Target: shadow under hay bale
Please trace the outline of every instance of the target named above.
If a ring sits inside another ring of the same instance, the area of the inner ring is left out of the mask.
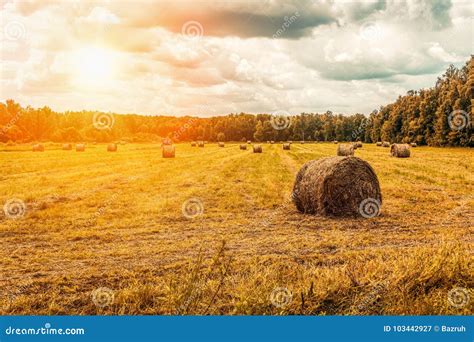
[[[162,157],[165,158],[174,158],[175,156],[175,146],[173,145],[164,145],[162,148]]]
[[[116,152],[118,147],[117,148],[117,144],[113,143],[109,144],[108,143],[107,150],[109,152]]]
[[[382,197],[378,179],[372,167],[365,161],[356,157],[330,157],[311,161],[304,164],[297,174],[293,189],[293,201],[299,211],[303,213],[330,216],[354,216],[373,217],[379,213]]]
[[[72,144],[68,143],[67,144],[63,144],[62,146],[62,150],[72,150]]]
[[[410,157],[410,145],[406,144],[393,144],[391,147],[391,151],[390,149],[391,156],[399,158],[406,158]]]
[[[284,144],[283,145],[283,150],[290,150],[290,144],[288,143]]]
[[[225,147],[225,146],[224,142],[218,142],[218,147]]]
[[[240,144],[239,148],[241,149],[239,150],[247,150],[247,145],[243,144]]]
[[[262,146],[260,145],[253,145],[253,153],[262,153]]]
[[[35,152],[44,152],[45,148],[44,150],[44,145],[40,144],[34,144],[32,148],[32,151]]]
[[[382,143],[382,147],[390,147],[390,143],[385,141]]]
[[[337,154],[339,156],[353,156],[354,154],[354,146],[351,144],[340,144],[338,145]]]
[[[76,152],[84,152],[85,150],[85,144],[76,144]]]
[[[382,142],[378,142],[377,141],[376,146],[381,147],[382,146]]]

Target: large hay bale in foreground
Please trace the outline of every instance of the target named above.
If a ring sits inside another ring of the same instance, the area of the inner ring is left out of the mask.
[[[410,145],[406,144],[393,144],[391,147],[391,148],[390,152],[393,157],[403,158],[407,158],[410,157]]]
[[[382,142],[376,142],[376,146],[381,147],[382,146]]]
[[[45,148],[44,150],[44,145],[42,144],[34,144],[32,148],[32,151],[35,152],[44,152]]]
[[[417,143],[414,143],[414,142],[409,145],[412,147],[417,147]]]
[[[225,146],[224,142],[218,142],[218,146],[220,147],[224,147]]]
[[[356,157],[329,157],[310,161],[303,165],[296,177],[293,189],[293,200],[299,212],[329,216],[352,216],[375,217],[379,212],[382,201],[382,197],[379,182],[373,168],[365,161]]]
[[[203,141],[199,141],[198,143],[198,147],[204,147],[204,142]]]
[[[284,145],[283,143],[283,150],[290,150],[290,144],[289,143],[285,143]]]
[[[85,144],[76,144],[76,152],[84,152],[85,150]]]
[[[109,144],[108,143],[107,150],[109,152],[116,152],[118,147],[117,148],[117,144],[113,143]]]
[[[175,156],[175,146],[173,145],[164,145],[162,148],[162,157],[165,158],[174,158]]]
[[[382,143],[382,147],[390,147],[390,143],[386,141],[385,141]]]
[[[240,144],[239,148],[241,149],[239,150],[247,150],[247,145],[243,144]]]
[[[62,145],[62,150],[72,150],[72,145],[71,143],[67,143]]]
[[[253,145],[253,153],[262,153],[262,146],[260,145]]]
[[[338,145],[337,154],[339,156],[353,156],[354,154],[354,146],[351,144],[340,144]]]

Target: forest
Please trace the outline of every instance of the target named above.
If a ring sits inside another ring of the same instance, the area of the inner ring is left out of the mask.
[[[345,115],[328,111],[324,113],[304,113],[288,116],[269,114],[232,114],[207,118],[187,116],[183,117],[163,116],[147,116],[132,114],[120,114],[86,111],[70,111],[58,113],[46,106],[42,108],[23,107],[12,99],[0,104],[0,143],[26,143],[38,141],[69,142],[107,142],[111,141],[146,142],[160,141],[163,137],[170,137],[174,142],[197,140],[220,141],[266,141],[270,140],[279,141],[295,140],[316,141],[353,141],[360,140],[368,143],[380,141],[399,142],[415,142],[420,145],[441,146],[474,146],[474,140],[471,119],[474,106],[474,55],[460,70],[451,64],[432,88],[408,91],[406,95],[400,96],[392,103],[383,106],[367,115],[360,113]]]

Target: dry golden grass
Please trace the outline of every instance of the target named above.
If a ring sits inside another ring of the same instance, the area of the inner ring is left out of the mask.
[[[159,145],[126,144],[115,153],[107,153],[104,145],[88,145],[85,152],[62,151],[60,144],[45,144],[46,152],[33,154],[30,145],[0,146],[0,199],[2,204],[13,197],[23,200],[27,207],[25,217],[10,220],[0,212],[0,290],[0,314],[331,314],[473,314],[473,300],[458,309],[447,302],[448,292],[454,287],[473,288],[473,153],[470,149],[417,147],[408,159],[391,158],[389,150],[366,144],[354,154],[370,162],[378,175],[383,195],[382,215],[372,219],[335,219],[299,214],[289,199],[295,174],[302,164],[311,159],[335,155],[337,145],[327,144],[295,144],[290,151],[284,151],[279,144],[265,144],[262,155],[240,150],[238,144],[227,144],[222,149],[213,143],[200,150],[186,144],[176,145],[176,159],[162,159]],[[274,305],[271,299],[277,288],[285,288],[282,305]],[[193,198],[197,199],[185,214],[189,217],[203,209],[203,213],[192,218],[183,216],[183,203]],[[92,300],[99,288],[109,288],[101,300]]]

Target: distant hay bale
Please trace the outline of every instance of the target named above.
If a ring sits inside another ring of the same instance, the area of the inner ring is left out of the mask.
[[[333,141],[334,144],[338,144],[338,141],[336,140]]]
[[[402,158],[406,158],[410,157],[410,145],[408,144],[393,144],[391,147],[391,148],[390,152],[393,157]]]
[[[338,145],[337,154],[339,156],[353,156],[354,154],[354,146],[351,144],[340,144]]]
[[[305,144],[305,141],[302,141],[299,143],[304,144]]]
[[[243,144],[240,144],[239,148],[241,149],[239,150],[247,150],[247,145]]]
[[[196,142],[194,141],[192,142],[191,143],[191,147],[196,147]]]
[[[76,144],[76,152],[84,152],[85,150],[85,144]]]
[[[289,141],[287,142],[291,145],[293,142],[294,141]]]
[[[251,140],[249,140],[248,139],[247,144],[251,144]]]
[[[224,142],[218,142],[218,147],[225,147],[225,146]]]
[[[283,145],[283,150],[290,150],[290,144],[288,143],[284,144]]]
[[[414,142],[409,145],[412,147],[417,147],[417,143],[414,143]]]
[[[382,142],[376,142],[376,146],[381,147],[382,146]]]
[[[72,150],[72,145],[71,143],[67,143],[62,145],[62,150]]]
[[[354,143],[354,147],[355,149],[360,148],[364,147],[363,146],[362,142],[360,141],[358,141]]]
[[[198,143],[198,147],[204,147],[204,142],[203,141],[199,141]]]
[[[276,142],[274,141],[270,141],[270,144],[274,144]]]
[[[109,152],[116,152],[118,147],[117,148],[117,144],[113,143],[109,144],[108,143],[107,150]]]
[[[45,148],[44,150],[44,145],[42,144],[34,144],[32,148],[32,151],[35,152],[44,152]]]
[[[165,158],[174,158],[175,156],[175,146],[173,145],[163,145],[162,150],[162,157]]]
[[[297,174],[293,189],[293,201],[299,211],[303,213],[331,216],[354,216],[373,217],[378,215],[382,201],[382,197],[378,179],[372,167],[365,161],[356,157],[330,157],[306,162]]]
[[[253,153],[262,153],[262,146],[260,145],[253,145]]]
[[[382,143],[382,147],[390,147],[390,143],[386,141],[385,141]]]

